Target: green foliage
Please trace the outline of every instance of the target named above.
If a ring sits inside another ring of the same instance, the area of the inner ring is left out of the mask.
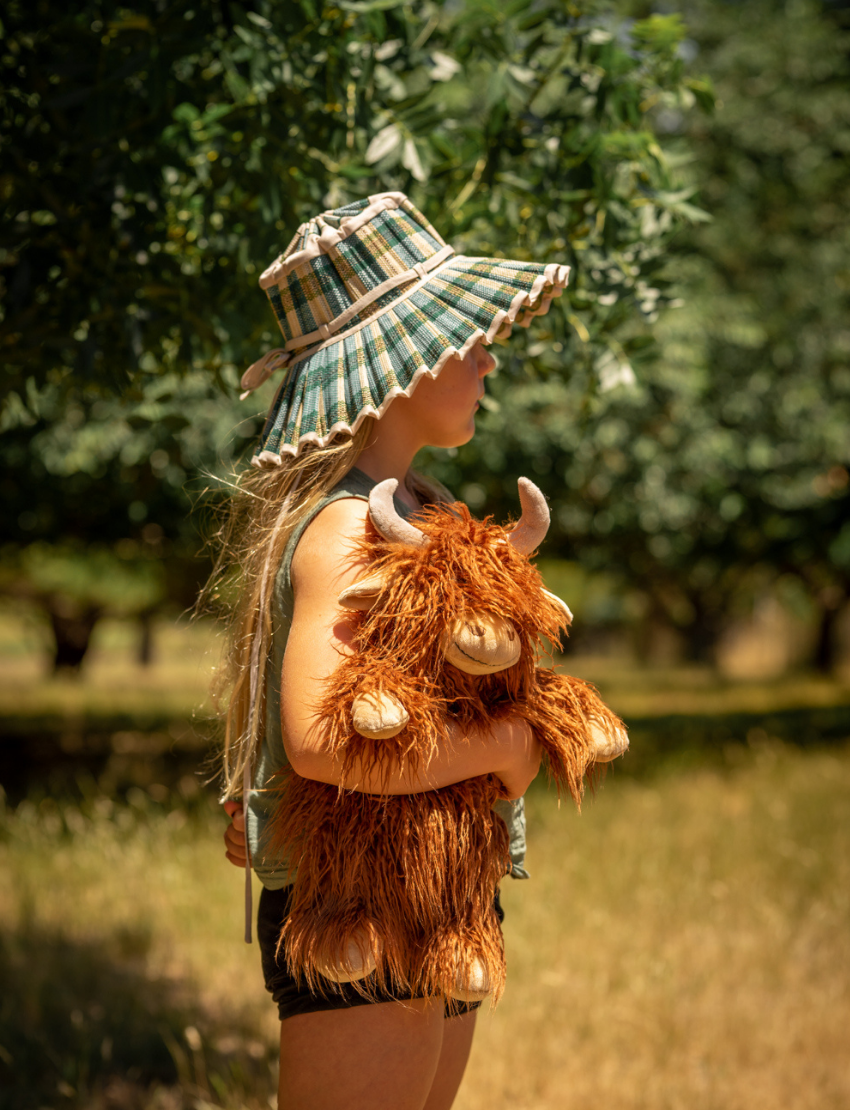
[[[637,305],[664,299],[654,279],[667,230],[692,215],[645,115],[656,102],[680,103],[688,90],[677,46],[684,32],[677,17],[653,17],[622,33],[609,3],[514,2],[319,5],[301,2],[192,5],[189,0],[125,5],[10,2],[2,40],[2,206],[8,229],[3,255],[7,374],[2,389],[32,408],[34,395],[50,382],[63,392],[127,393],[138,401],[153,375],[194,366],[218,377],[226,364],[242,366],[272,342],[271,318],[253,277],[281,249],[299,222],[319,209],[386,188],[405,188],[461,247],[573,262],[577,270],[573,322],[560,340],[578,356],[587,342],[602,347]]]
[[[592,393],[574,363],[558,352],[554,326],[543,320],[534,331],[531,364],[510,353],[476,440],[453,460],[437,462],[444,482],[472,490],[479,503],[501,515],[515,506],[514,474],[525,472],[544,487],[552,502],[555,523],[548,547],[640,587],[647,595],[647,616],[677,625],[690,636],[693,654],[709,654],[718,633],[741,605],[783,573],[802,576],[828,623],[850,591],[850,370],[847,326],[850,182],[847,153],[850,142],[850,37],[817,4],[720,5],[706,1],[687,5],[688,47],[716,84],[720,108],[713,116],[687,115],[668,100],[658,102],[653,119],[681,157],[691,150],[690,173],[712,218],[674,240],[665,277],[683,291],[685,307],[667,314],[655,329],[662,357],[642,363],[635,381],[615,346],[597,365],[600,387]],[[825,626],[820,665],[830,665],[829,630]]]
[[[850,336],[845,328],[850,301],[850,228],[844,215],[850,202],[850,35],[815,2],[785,5],[778,17],[773,4],[758,6],[759,36],[735,39],[732,19],[720,20],[709,3],[695,7],[693,29],[705,42],[724,107],[710,123],[694,123],[693,140],[705,173],[704,196],[709,207],[723,216],[682,244],[703,259],[697,361],[711,371],[711,408],[722,434],[735,444],[735,472],[727,485],[743,504],[737,511],[727,506],[730,523],[746,517],[763,542],[747,541],[745,548],[761,547],[772,564],[801,573],[824,606],[850,592],[850,482]]]
[[[158,556],[195,554],[201,543],[197,522],[188,514],[205,486],[205,471],[213,464],[224,470],[253,438],[256,428],[254,406],[222,404],[220,393],[202,372],[196,370],[183,377],[171,372],[152,379],[139,401],[65,393],[53,384],[42,391],[34,405],[35,415],[21,409],[20,422],[4,430],[2,444],[4,464],[0,485],[11,522],[7,536],[23,543],[63,536],[90,543],[112,545],[126,558],[145,553]],[[239,415],[246,421],[234,428]]]
[[[21,555],[19,572],[35,594],[44,595],[60,592],[73,601],[89,603],[121,615],[143,611],[161,600],[163,589],[161,565],[151,560],[123,560],[108,548],[77,548],[35,543],[27,546]]]
[[[17,545],[58,535],[121,547],[125,556],[187,554],[196,540],[186,521],[195,472],[220,470],[257,432],[256,401],[237,408],[231,399],[240,369],[274,341],[269,310],[253,282],[301,220],[317,211],[386,188],[404,188],[460,250],[570,263],[571,289],[531,331],[512,338],[476,441],[454,458],[432,460],[447,484],[501,516],[515,507],[514,478],[527,471],[551,497],[555,522],[549,549],[643,589],[649,615],[695,631],[694,651],[706,650],[741,597],[781,574],[801,575],[826,614],[842,603],[850,581],[848,301],[848,39],[835,5],[757,0],[746,7],[692,0],[674,15],[656,12],[645,2],[365,3],[138,4],[134,7],[10,3],[2,37],[0,197],[7,231],[2,252],[5,429],[1,450],[11,538]],[[684,289],[686,308],[660,318],[660,309]],[[238,422],[245,436],[227,445],[227,427]]]
[[[572,264],[575,280],[561,308],[551,314],[549,345],[586,386],[599,374],[628,376],[647,346],[646,326],[669,295],[659,267],[672,229],[701,216],[672,172],[650,118],[657,104],[685,107],[693,99],[678,48],[685,30],[677,17],[656,16],[624,29],[612,3],[600,0],[437,3],[225,3],[25,3],[11,0],[4,21],[0,54],[0,200],[6,232],[0,258],[4,350],[2,474],[10,541],[17,546],[52,538],[113,549],[121,559],[165,558],[169,570],[199,545],[187,519],[198,472],[221,472],[257,432],[256,401],[240,406],[232,399],[240,370],[274,343],[272,317],[255,279],[302,221],[321,209],[393,187],[407,191],[459,250]],[[184,561],[175,590],[184,602],[193,582]],[[541,354],[522,335],[514,345],[521,354]],[[239,434],[228,444],[226,431],[239,421]]]

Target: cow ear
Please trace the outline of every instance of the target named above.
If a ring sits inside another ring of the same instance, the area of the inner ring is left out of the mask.
[[[568,626],[573,620],[573,614],[565,602],[556,595],[547,590],[543,589],[543,593],[546,598],[564,612]]]
[[[377,600],[385,583],[384,574],[376,573],[346,588],[338,597],[338,604],[345,608],[363,611],[370,609]]]

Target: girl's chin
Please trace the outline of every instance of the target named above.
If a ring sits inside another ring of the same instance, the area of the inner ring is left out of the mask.
[[[464,445],[472,439],[475,433],[475,428],[474,419],[471,419],[467,427],[452,434],[437,437],[435,436],[430,445],[442,449],[453,449]]]

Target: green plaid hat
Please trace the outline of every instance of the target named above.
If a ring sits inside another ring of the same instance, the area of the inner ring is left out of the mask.
[[[465,355],[479,340],[488,344],[510,334],[513,324],[524,327],[546,311],[568,282],[569,266],[458,256],[403,193],[389,191],[323,214],[301,226],[288,247],[260,277],[284,338],[284,345],[269,352],[250,367],[242,377],[243,398],[281,367],[285,372],[267,419],[253,463],[259,466],[278,466],[283,455],[297,456],[306,444],[326,446],[339,433],[353,434],[366,416],[380,417],[395,397],[409,396],[424,373],[435,378],[448,358]]]

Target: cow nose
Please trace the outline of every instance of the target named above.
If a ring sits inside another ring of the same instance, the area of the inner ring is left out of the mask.
[[[508,621],[487,613],[469,613],[453,622],[447,632],[445,658],[460,670],[473,675],[479,675],[498,672],[515,664],[519,659],[521,652],[521,641],[513,625]]]

